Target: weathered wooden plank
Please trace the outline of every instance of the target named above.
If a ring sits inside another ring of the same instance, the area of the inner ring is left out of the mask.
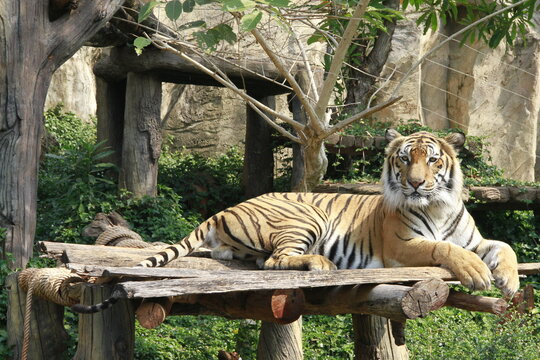
[[[65,264],[69,263],[84,264],[87,266],[118,266],[122,267],[133,266],[162,250],[162,247],[153,247],[141,249],[121,247],[73,244],[49,242],[39,242],[39,249],[49,257],[56,259]],[[256,265],[250,262],[234,260],[216,260],[206,257],[210,255],[208,251],[198,251],[190,256],[177,259],[167,264],[165,268],[174,268],[211,269],[215,270],[224,269],[257,269]]]
[[[366,284],[394,283],[420,281],[432,278],[437,278],[447,281],[456,281],[455,277],[449,270],[437,267],[411,267],[368,269],[356,269],[325,271],[271,270],[211,270],[188,268],[152,268],[130,267],[110,267],[92,266],[77,264],[70,264],[67,266],[82,275],[94,276],[156,278],[181,279],[194,278],[211,281],[215,279],[241,282],[260,281],[262,285],[257,285],[251,290],[264,289],[277,289],[301,287],[311,287]],[[518,264],[518,272],[523,275],[528,275],[540,273],[540,263]],[[281,282],[283,286],[278,288],[268,282]],[[204,260],[199,258],[192,259],[196,261]]]

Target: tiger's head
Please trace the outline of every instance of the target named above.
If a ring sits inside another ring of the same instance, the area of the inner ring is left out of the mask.
[[[442,139],[428,132],[418,132],[408,136],[403,136],[393,129],[388,129],[385,136],[389,143],[386,149],[386,155],[382,175],[382,181],[384,185],[384,196],[386,205],[391,209],[406,207],[426,207],[433,205],[455,206],[461,199],[463,183],[463,177],[456,154],[464,146],[465,136],[460,133],[452,133]]]

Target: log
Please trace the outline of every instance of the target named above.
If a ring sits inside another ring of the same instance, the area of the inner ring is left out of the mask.
[[[540,189],[536,187],[528,186],[520,188],[509,186],[473,186],[464,189],[463,200],[473,206],[475,210],[540,210]],[[312,191],[326,193],[345,193],[354,194],[377,195],[382,194],[382,185],[378,184],[350,184],[328,183],[319,185]]]
[[[37,360],[57,360],[64,359],[67,350],[69,337],[63,325],[64,317],[64,307],[34,296],[32,299],[32,305],[30,325],[30,337],[28,353],[28,359]],[[6,286],[8,293],[8,308],[7,319],[8,339],[8,346],[13,350],[13,355],[12,359],[20,359],[23,345],[23,340],[24,320],[26,300],[26,292],[22,291],[18,284],[18,277],[19,273],[13,273],[8,276],[6,280]]]
[[[40,250],[45,253],[47,257],[55,259],[64,264],[72,263],[79,264],[84,264],[88,266],[134,266],[141,261],[159,252],[163,248],[149,248],[141,249],[117,247],[74,244],[70,244],[50,242],[40,242],[39,245]],[[185,257],[177,259],[166,265],[164,268],[216,269],[257,269],[256,265],[250,262],[234,260],[218,260],[202,257],[207,256],[208,252],[201,251],[194,254],[196,256]]]
[[[396,341],[393,335],[393,324],[391,320],[379,316],[365,315],[353,315],[353,329],[355,336],[355,359],[360,360],[385,359],[404,360],[409,359],[408,352],[405,345],[395,345]],[[368,328],[370,331],[363,331]]]
[[[446,281],[452,281],[456,279],[451,272],[445,269],[434,267],[419,267],[341,270],[314,272],[290,270],[206,270],[159,268],[132,268],[88,267],[77,265],[69,265],[81,275],[119,277],[125,277],[160,278],[165,280],[142,281],[126,281],[117,285],[129,297],[141,298],[209,293],[221,293],[235,291],[268,290],[303,288],[314,288],[326,286],[333,286],[400,283],[421,281],[436,278]],[[540,262],[525,267],[527,272],[540,271]],[[194,264],[201,259],[185,257],[192,260]],[[523,266],[519,264],[518,270]]]
[[[276,304],[276,296],[283,293],[272,291],[240,292],[233,292],[222,294],[201,294],[194,296],[187,296],[175,297],[175,303],[171,309],[170,315],[188,314],[193,315],[217,315],[229,318],[246,318],[281,323],[293,321],[301,315],[333,315],[354,313],[359,314],[373,314],[383,316],[399,322],[425,316],[430,312],[444,306],[448,293],[448,287],[441,280],[431,279],[411,286],[381,284],[377,285],[352,286],[335,288],[331,287],[306,289],[303,296],[288,292],[289,299],[280,304]]]
[[[505,313],[509,305],[504,299],[469,294],[455,291],[456,290],[451,290],[446,303],[445,306],[450,306],[470,311],[486,312],[498,315],[501,315]]]
[[[135,330],[134,319],[134,311],[132,301],[127,299],[120,299],[112,307],[94,314],[81,314],[79,318],[79,340],[76,354],[73,359],[76,360],[91,360],[114,359],[120,360],[124,359],[128,360],[133,359],[134,355]],[[108,285],[104,286],[93,285],[85,287],[82,297],[82,303],[87,305],[101,302],[110,296],[112,291],[112,286]]]
[[[168,298],[155,299],[148,301],[144,300],[139,306],[136,311],[136,317],[140,324],[142,326],[148,329],[152,329],[156,327],[162,323],[169,314],[174,301],[172,297],[166,297]]]
[[[124,47],[113,49],[98,60],[94,67],[94,73],[98,76],[108,80],[117,80],[126,78],[129,72],[144,73],[150,73],[156,76],[160,81],[174,83],[213,86],[223,86],[215,80],[178,56],[170,52],[148,47],[139,57],[131,47]],[[206,66],[212,68],[211,62],[227,75],[239,88],[245,89],[260,96],[267,96],[286,93],[292,91],[288,87],[280,85],[286,81],[279,73],[273,64],[266,62],[245,60],[237,61],[233,59],[229,61],[211,57],[208,53],[205,59],[194,54],[189,55]],[[294,73],[296,67],[287,65],[287,68]]]

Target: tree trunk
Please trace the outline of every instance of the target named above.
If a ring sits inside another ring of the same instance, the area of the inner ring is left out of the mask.
[[[391,49],[391,43],[393,34],[396,26],[395,22],[386,20],[384,23],[387,31],[378,30],[375,42],[368,56],[360,54],[360,58],[364,57],[363,63],[358,66],[359,70],[352,68],[350,70],[350,77],[346,84],[347,92],[347,96],[344,103],[352,110],[360,107],[366,107],[369,97],[375,90],[373,86],[381,72],[385,64]],[[400,2],[399,0],[386,0],[382,3],[387,7],[398,10]],[[363,53],[366,49],[363,47],[357,47],[357,53],[352,55],[358,57],[358,52]]]
[[[0,1],[0,97],[0,106],[3,110],[0,114],[0,227],[6,228],[6,239],[3,245],[3,257],[8,253],[12,253],[15,258],[14,267],[24,267],[31,255],[36,223],[37,187],[37,175],[43,123],[43,109],[48,88],[53,72],[80,48],[82,44],[101,28],[120,6],[123,0],[81,1],[77,9],[55,15],[56,21],[49,21],[49,1]]]
[[[161,151],[162,140],[160,111],[162,98],[161,81],[152,75],[139,73],[129,73],[127,80],[126,100],[122,154],[122,164],[119,181],[119,186],[132,192],[134,196],[138,197],[146,195],[155,196],[157,192],[158,161]]]

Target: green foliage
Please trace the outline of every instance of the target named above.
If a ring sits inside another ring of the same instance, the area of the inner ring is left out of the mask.
[[[91,222],[97,212],[118,211],[125,219],[133,224],[133,229],[141,234],[146,240],[170,242],[178,241],[196,226],[200,219],[193,215],[185,215],[181,205],[181,198],[175,193],[165,186],[159,187],[159,195],[154,198],[145,197],[134,199],[127,193],[118,191],[116,183],[108,178],[107,173],[116,171],[112,164],[100,162],[112,153],[100,144],[95,144],[95,135],[87,128],[93,125],[86,124],[72,114],[60,112],[57,108],[54,112],[48,112],[47,124],[50,136],[60,145],[49,147],[40,168],[38,191],[38,200],[36,240],[82,243],[90,240],[81,238],[81,230]]]
[[[465,311],[449,308],[443,308],[425,318],[407,322],[406,334],[408,347],[412,354],[411,358],[420,360],[443,359],[454,360],[468,359],[473,360],[496,359],[504,360],[519,359],[537,359],[540,352],[540,318],[536,315],[523,315],[515,314],[509,319],[505,321],[493,315]]]
[[[8,291],[4,291],[7,276],[11,273],[10,264],[14,259],[11,254],[4,254],[6,255],[5,259],[0,259],[0,287],[2,290],[0,293],[0,358],[4,358],[6,359],[11,357],[11,351],[7,344],[7,321],[8,299]],[[5,229],[0,227],[0,242],[2,245],[5,240]]]
[[[338,315],[336,316],[304,316],[302,325],[303,331],[303,343],[304,357],[307,359],[354,359],[354,342],[352,328],[352,319],[350,315]]]
[[[181,197],[180,201],[186,207],[201,213],[204,217],[209,216],[237,203],[242,199],[243,194],[241,182],[243,167],[243,157],[237,148],[232,147],[222,156],[206,158],[199,154],[170,151],[166,148],[161,157],[159,163],[160,169],[157,182],[169,187]]]
[[[206,316],[183,316],[181,317],[170,317],[156,329],[148,330],[136,325],[136,342],[135,359],[139,360],[198,359],[215,359],[219,350],[238,351],[244,359],[256,359],[256,331],[259,327],[258,323],[254,321],[226,320],[222,318]],[[238,337],[246,332],[246,326],[250,335],[246,340]],[[241,343],[244,346],[238,347]]]
[[[421,12],[416,24],[423,26],[425,34],[428,30],[436,31],[440,25],[439,20],[443,25],[450,21],[453,21],[463,25],[468,25],[505,7],[514,4],[518,1],[487,1],[473,2],[458,0],[404,0],[402,4],[403,10],[410,6]],[[462,42],[470,41],[472,43],[476,41],[483,41],[492,48],[496,48],[503,39],[511,46],[516,39],[524,37],[528,32],[528,26],[534,26],[532,19],[534,12],[540,10],[540,5],[536,5],[536,0],[529,0],[518,6],[479,24],[463,34]]]

